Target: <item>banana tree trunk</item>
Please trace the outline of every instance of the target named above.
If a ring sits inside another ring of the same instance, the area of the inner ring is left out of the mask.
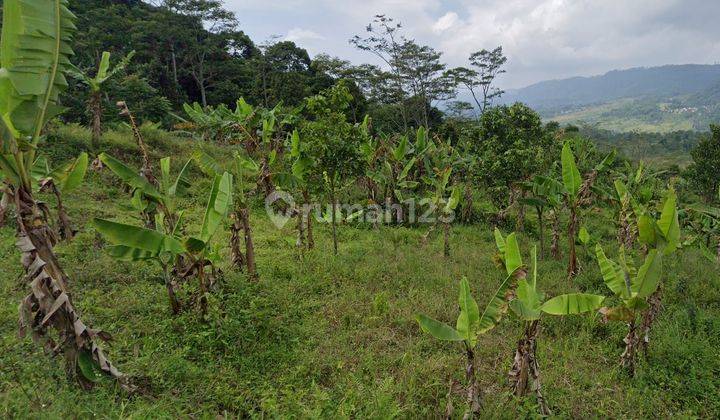
[[[653,325],[660,313],[662,308],[662,289],[658,288],[648,299],[649,306],[643,314],[643,318],[641,326],[641,330],[643,335],[640,343],[643,353],[647,356],[650,340],[650,333]]]
[[[545,244],[544,229],[545,231],[543,212],[543,208],[537,205],[536,209],[538,220],[539,233],[540,249],[540,257],[542,260],[545,256]]]
[[[302,208],[296,208],[297,224],[297,234],[298,234],[296,242],[296,247],[299,249],[304,249],[305,245],[305,231],[304,227],[306,222],[305,219],[306,215]]]
[[[16,245],[22,255],[21,261],[25,272],[25,279],[31,291],[21,302],[20,309],[19,332],[23,337],[29,329],[35,342],[41,343],[47,352],[53,355],[62,354],[65,360],[65,365],[68,376],[75,379],[85,389],[93,388],[94,382],[82,373],[87,371],[89,361],[102,372],[118,380],[122,387],[130,388],[126,378],[106,357],[103,351],[97,344],[98,339],[106,340],[109,336],[106,332],[88,327],[81,319],[73,304],[68,288],[68,279],[53,251],[54,243],[52,232],[43,213],[29,190],[22,188],[16,190],[14,195],[17,212],[18,228]],[[49,330],[54,330],[55,334],[49,334]]]
[[[578,225],[578,221],[577,206],[571,206],[570,211],[570,218],[568,228],[568,238],[569,258],[567,272],[568,276],[571,278],[575,277],[579,272],[576,250],[576,241]]]
[[[624,339],[625,349],[621,356],[621,366],[626,369],[630,377],[634,377],[635,373],[636,357],[637,349],[639,340],[637,332],[637,326],[634,318],[628,325],[629,329],[628,333]]]
[[[551,251],[552,257],[557,260],[561,260],[560,239],[560,217],[558,209],[553,209],[553,217]]]
[[[2,196],[0,198],[0,227],[3,227],[5,224],[7,215],[12,197],[11,192],[10,194],[9,188],[5,188],[2,192]]]
[[[622,209],[619,216],[619,224],[617,238],[618,244],[623,246],[627,249],[631,249],[633,245],[634,241],[634,234],[633,230],[632,225],[629,220],[629,215]]]
[[[89,106],[92,116],[92,127],[91,146],[92,150],[97,152],[100,148],[101,128],[102,108],[102,99],[100,90],[91,93]]]
[[[512,367],[508,374],[512,392],[517,397],[523,397],[532,392],[535,394],[538,403],[540,414],[544,416],[548,416],[552,414],[541,391],[540,371],[536,353],[536,344],[539,331],[539,320],[526,322],[525,330],[523,337],[519,340],[514,358]]]
[[[170,305],[173,315],[178,315],[181,309],[181,306],[176,294],[177,282],[174,277],[176,273],[174,270],[172,274],[167,266],[163,266],[163,270],[164,280],[166,288],[168,295]]]
[[[481,407],[480,400],[480,388],[476,378],[475,359],[475,355],[473,349],[467,347],[466,352],[466,378],[467,388],[466,392],[467,410],[462,418],[465,420],[475,418],[480,411]]]
[[[467,177],[463,194],[462,209],[461,215],[461,219],[463,223],[471,223],[473,216],[473,197],[472,186],[470,181],[470,177]]]
[[[256,268],[254,246],[251,227],[249,217],[249,208],[244,208],[240,210],[240,218],[243,229],[246,249],[245,256],[248,276],[250,280],[255,281],[258,279]]]
[[[230,226],[231,233],[230,244],[232,263],[233,266],[242,272],[245,265],[245,258],[241,249],[241,232],[243,228],[240,215],[241,209],[240,211],[236,211],[231,214],[231,220],[232,222]]]
[[[331,208],[331,219],[332,229],[333,245],[334,255],[338,255],[338,245],[336,227],[336,204],[335,191],[334,180],[332,180],[330,188],[331,188],[330,194],[332,210]]]
[[[205,262],[202,258],[201,260],[197,261],[197,274],[199,286],[200,294],[200,299],[201,315],[204,320],[206,316],[208,311],[208,295],[209,291],[208,284],[206,279],[205,270]]]

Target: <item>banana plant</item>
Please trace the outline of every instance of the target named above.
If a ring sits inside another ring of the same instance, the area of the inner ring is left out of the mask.
[[[129,387],[127,379],[107,358],[97,341],[108,337],[106,333],[89,327],[82,321],[69,292],[70,281],[54,251],[55,240],[46,215],[34,195],[31,169],[38,154],[43,152],[42,134],[47,122],[62,112],[58,99],[59,93],[67,87],[65,76],[70,70],[71,43],[74,30],[75,17],[68,8],[66,0],[4,0],[0,48],[0,166],[15,202],[18,223],[16,245],[22,256],[21,261],[29,294],[21,301],[19,326],[21,337],[30,331],[35,341],[63,356],[68,376],[75,378],[83,388],[91,388],[97,380],[98,373],[116,378],[124,387]]]
[[[523,184],[523,188],[531,195],[519,199],[523,204],[531,206],[535,208],[538,220],[538,226],[540,246],[540,258],[542,259],[545,255],[545,213],[548,208],[557,209],[560,207],[562,200],[561,195],[562,189],[562,185],[552,178],[540,176],[535,176],[532,180]],[[553,250],[558,248],[555,239],[554,242]],[[555,220],[559,219],[554,212]]]
[[[638,221],[639,240],[652,247],[648,252],[641,267],[636,268],[621,245],[619,255],[619,264],[608,258],[600,244],[596,244],[596,255],[603,279],[608,288],[621,300],[622,304],[612,307],[605,307],[600,310],[606,321],[622,321],[627,323],[629,330],[624,340],[626,348],[621,356],[621,364],[632,377],[635,373],[638,347],[642,346],[647,351],[650,330],[660,308],[660,290],[664,258],[680,247],[680,230],[675,193],[670,191],[664,204],[660,218],[657,220],[648,215],[643,215]],[[638,318],[642,314],[642,323],[638,328]]]
[[[522,397],[531,392],[535,394],[541,415],[552,415],[544,397],[541,392],[540,371],[536,353],[537,341],[540,331],[540,321],[543,314],[561,316],[578,314],[595,311],[600,308],[605,297],[599,295],[583,293],[574,293],[559,295],[547,300],[542,292],[538,290],[537,249],[533,247],[531,256],[533,262],[531,279],[527,278],[528,270],[520,270],[514,297],[509,303],[510,310],[523,322],[523,334],[517,345],[511,369],[508,376],[513,394],[518,397]],[[499,249],[506,256],[503,261],[507,272],[517,271],[522,262],[517,240],[513,232],[504,239],[501,234],[496,234],[496,242]]]
[[[232,174],[234,179],[234,198],[230,215],[232,222],[230,226],[231,233],[230,246],[233,266],[242,271],[244,266],[247,270],[248,277],[252,280],[257,280],[257,274],[254,243],[250,219],[250,199],[254,194],[260,182],[261,170],[258,164],[250,158],[237,151],[233,152],[233,158],[227,168],[223,168],[214,158],[201,150],[196,150],[193,155],[193,159],[198,167],[208,176],[215,177],[226,171]],[[242,230],[245,247],[244,256],[240,244],[240,234]]]
[[[455,218],[455,211],[460,203],[462,196],[462,187],[458,184],[451,183],[454,169],[462,163],[462,159],[454,148],[448,144],[441,143],[437,145],[433,143],[425,153],[431,168],[422,179],[430,194],[421,203],[429,206],[434,223],[430,229],[422,238],[425,243],[430,234],[435,230],[437,225],[442,225],[444,240],[444,256],[450,256],[449,238],[450,234],[450,225]]]
[[[174,198],[181,186],[186,183],[184,175],[187,164],[174,181],[170,177],[170,159],[166,158],[161,161],[161,181],[162,191],[154,190],[144,191],[149,196],[155,196],[164,211],[157,213],[157,221],[155,230],[98,218],[94,220],[95,228],[113,245],[108,248],[109,255],[121,261],[156,261],[162,269],[164,281],[173,313],[178,314],[182,307],[176,295],[176,288],[179,281],[194,275],[198,278],[201,310],[203,317],[207,312],[207,296],[213,280],[206,272],[207,265],[213,268],[212,262],[218,250],[210,242],[227,216],[232,202],[232,176],[227,172],[214,177],[202,223],[194,235],[184,235],[185,227],[183,221],[184,210],[175,210]],[[118,168],[117,164],[104,155],[104,161],[108,166]],[[143,178],[136,176],[135,181],[140,182]]]
[[[106,153],[101,153],[97,158],[131,189],[131,198],[130,203],[133,209],[139,213],[140,217],[148,231],[156,231],[165,235],[173,235],[181,231],[182,222],[184,211],[177,208],[177,198],[185,193],[190,184],[187,174],[189,170],[191,161],[186,162],[176,177],[171,176],[171,159],[167,157],[160,160],[160,177],[157,186],[151,183],[135,169]],[[185,259],[172,259],[160,260],[173,314],[179,313],[181,306],[176,297],[175,291],[179,281],[188,270],[184,265]],[[121,253],[115,254],[119,248],[113,248],[111,255],[120,259],[133,259]],[[153,220],[151,224],[147,223],[148,214],[153,214]]]
[[[291,210],[297,218],[297,234],[296,247],[311,249],[314,245],[312,226],[312,219],[309,214],[310,208],[310,193],[312,186],[315,162],[309,152],[307,142],[302,142],[298,131],[294,130],[288,138],[288,148],[290,152],[286,157],[282,170],[272,176],[280,189],[294,196],[294,202],[303,204],[295,204]]]
[[[568,227],[568,239],[569,257],[567,273],[571,278],[578,274],[579,270],[578,261],[576,251],[576,242],[580,220],[580,211],[582,207],[590,204],[593,192],[593,187],[598,176],[601,171],[611,164],[615,157],[614,151],[608,155],[588,173],[583,178],[579,171],[569,141],[564,143],[561,154],[561,160],[562,178],[565,189],[565,202],[570,212]]]
[[[12,198],[12,193],[10,188],[8,184],[3,181],[0,181],[0,228],[2,228],[5,224],[8,212],[11,204]],[[2,174],[0,171],[0,178],[2,178]]]
[[[432,178],[426,177],[424,181],[432,187],[433,193],[423,201],[429,205],[435,222],[431,228],[424,237],[424,242],[439,223],[443,229],[444,253],[446,257],[450,256],[450,245],[449,241],[450,233],[450,226],[455,216],[454,212],[460,202],[462,190],[459,185],[449,186],[452,172],[452,167],[446,167],[441,170],[435,168],[435,172]]]
[[[476,376],[476,349],[479,337],[493,329],[500,322],[508,307],[507,300],[513,286],[515,277],[522,274],[523,267],[516,252],[517,248],[510,246],[506,259],[509,261],[508,267],[516,267],[508,272],[507,276],[495,292],[481,314],[478,305],[472,296],[467,279],[463,277],[460,283],[459,304],[460,312],[454,328],[451,326],[422,314],[418,315],[416,319],[422,330],[439,340],[446,341],[461,342],[464,348],[466,357],[465,373],[467,410],[464,418],[474,417],[480,411],[480,391]],[[447,418],[451,415],[452,406],[449,396],[446,414]],[[508,241],[515,241],[515,235],[508,237]]]
[[[136,51],[132,51],[124,57],[110,70],[110,53],[105,50],[102,54],[95,76],[91,77],[86,73],[79,71],[73,71],[69,74],[88,86],[90,90],[90,96],[88,100],[88,108],[92,115],[92,130],[91,145],[94,151],[99,149],[102,126],[102,100],[103,88],[107,81],[124,71],[134,56]]]

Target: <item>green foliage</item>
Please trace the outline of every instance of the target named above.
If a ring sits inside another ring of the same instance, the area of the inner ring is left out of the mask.
[[[0,114],[6,129],[15,137],[29,136],[36,142],[42,128],[49,119],[59,114],[61,109],[58,103],[58,95],[67,85],[64,74],[70,67],[69,57],[73,54],[69,44],[71,34],[75,29],[72,13],[67,9],[65,1],[51,2],[38,0],[27,2],[16,0],[5,0],[3,10],[2,38],[0,46],[0,62],[4,71],[0,80]],[[5,143],[10,140],[3,133],[3,150],[6,154],[15,145]],[[47,13],[51,6],[56,13]],[[31,62],[25,59],[33,56]]]
[[[569,196],[571,201],[575,201],[580,190],[582,183],[581,175],[577,167],[573,153],[568,142],[563,145],[561,156],[562,170],[562,177],[565,188]]]
[[[556,145],[549,134],[545,130],[538,114],[523,104],[515,104],[511,106],[500,106],[489,109],[481,117],[479,121],[478,137],[470,140],[469,151],[478,157],[478,173],[483,184],[488,190],[493,203],[499,208],[505,208],[511,186],[529,179],[536,174],[541,173],[549,167]]]
[[[505,239],[496,228],[495,233],[496,245],[499,251],[504,254],[503,263],[509,276],[517,278],[516,296],[509,303],[510,308],[522,321],[534,321],[540,319],[542,312],[554,315],[569,315],[590,312],[599,308],[604,300],[604,296],[584,293],[574,293],[559,295],[545,301],[545,295],[537,289],[538,275],[537,249],[533,246],[532,255],[532,278],[528,281],[526,269],[523,264],[515,232],[510,234]]]
[[[717,174],[717,169],[720,164],[720,126],[716,125],[710,125],[710,134],[705,136],[699,142],[691,152],[693,162],[687,169],[685,175],[693,189],[707,201],[709,202],[715,199],[717,192],[720,187],[720,178]]]

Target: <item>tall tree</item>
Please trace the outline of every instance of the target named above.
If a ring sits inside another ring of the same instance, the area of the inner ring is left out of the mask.
[[[337,197],[338,189],[349,179],[360,173],[364,162],[360,150],[360,144],[363,134],[359,126],[349,123],[343,111],[347,109],[352,98],[347,87],[342,82],[318,95],[307,98],[306,107],[312,120],[303,125],[301,131],[301,137],[308,139],[309,144],[310,156],[314,163],[314,169],[318,178],[322,176],[326,181],[326,190],[330,199],[333,243],[334,253],[338,254],[338,248],[336,228],[337,220]]]
[[[399,110],[401,114],[403,130],[408,131],[408,116],[404,104],[407,94],[403,85],[402,71],[400,67],[402,46],[408,40],[401,34],[402,24],[384,15],[376,15],[371,23],[366,26],[367,37],[356,35],[349,41],[352,45],[361,50],[370,52],[379,58],[387,66],[389,70],[383,79],[387,82],[387,98],[393,102],[400,104]]]
[[[459,67],[451,70],[451,74],[455,76],[457,83],[464,85],[470,92],[480,112],[484,113],[487,108],[491,106],[495,98],[498,98],[505,92],[495,86],[495,79],[501,74],[506,72],[503,67],[507,61],[507,57],[503,55],[502,47],[500,46],[491,51],[485,49],[472,53],[469,58],[471,68]]]
[[[412,93],[413,97],[418,99],[420,103],[420,120],[425,127],[429,127],[429,114],[433,102],[454,98],[456,84],[455,80],[450,73],[446,72],[446,65],[440,61],[442,54],[428,46],[422,46],[411,40],[407,40],[401,46],[396,65],[400,72],[403,82],[406,86],[405,90]]]

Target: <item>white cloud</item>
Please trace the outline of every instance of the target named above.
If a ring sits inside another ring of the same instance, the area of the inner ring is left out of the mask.
[[[403,23],[403,30],[406,35],[443,53],[443,59],[451,66],[466,65],[469,54],[480,49],[491,49],[501,44],[508,58],[507,71],[499,80],[503,87],[518,87],[546,79],[603,73],[612,69],[682,63],[709,63],[720,59],[720,26],[713,17],[720,15],[720,1],[698,0],[384,0],[363,0],[360,8],[356,0],[226,0],[226,7],[237,12],[243,29],[259,42],[276,33],[287,33],[286,39],[291,39],[314,54],[324,52],[357,62],[377,62],[371,54],[353,49],[346,41],[355,34],[365,35],[365,27],[376,14],[385,14]]]
[[[441,17],[433,24],[432,29],[437,35],[451,28],[457,22],[459,18],[456,12],[448,12]]]
[[[287,34],[284,38],[285,41],[300,42],[304,41],[317,40],[321,40],[325,39],[323,36],[311,30],[299,28],[294,28],[289,30]]]

